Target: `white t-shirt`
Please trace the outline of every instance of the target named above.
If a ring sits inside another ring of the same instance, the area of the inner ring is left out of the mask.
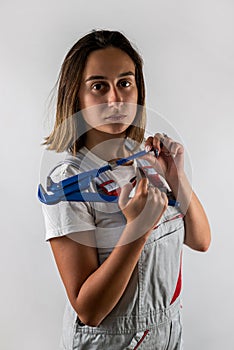
[[[95,236],[96,240],[95,244],[97,248],[111,251],[118,241],[124,228],[126,222],[124,216],[120,210],[117,203],[105,202],[81,202],[63,201],[53,205],[42,205],[45,222],[46,232],[46,240],[56,237],[67,235],[72,233],[80,233],[80,243],[89,230],[95,230]],[[84,147],[78,153],[75,159],[79,169],[70,164],[65,163],[56,168],[51,175],[52,181],[58,182],[76,174],[106,165],[106,162],[99,158]],[[99,178],[104,182],[109,179],[113,180],[121,187],[130,181],[134,176],[141,177],[135,161],[132,165],[128,165],[119,166],[100,175]],[[96,192],[96,183],[90,182],[90,192]],[[76,234],[76,239],[79,239],[79,235]]]

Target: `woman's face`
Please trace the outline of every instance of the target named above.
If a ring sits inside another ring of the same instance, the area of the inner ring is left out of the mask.
[[[82,115],[86,123],[92,128],[110,134],[123,134],[129,126],[133,123],[137,109],[138,91],[135,78],[135,65],[131,58],[123,51],[117,48],[111,47],[94,51],[88,57],[84,71],[78,97],[79,101],[80,110],[82,110]]]

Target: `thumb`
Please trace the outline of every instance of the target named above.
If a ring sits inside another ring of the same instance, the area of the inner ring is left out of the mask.
[[[133,188],[132,184],[130,183],[128,183],[122,187],[121,190],[118,202],[119,207],[121,210],[125,208],[127,205],[130,199],[129,200],[129,196]]]

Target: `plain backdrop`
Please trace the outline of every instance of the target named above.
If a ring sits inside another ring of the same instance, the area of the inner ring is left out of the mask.
[[[48,117],[48,96],[56,81],[61,64],[66,53],[78,38],[95,28],[120,30],[131,40],[143,56],[147,90],[147,106],[161,113],[179,131],[191,159],[193,186],[206,210],[212,230],[212,243],[208,253],[199,253],[184,247],[183,290],[183,314],[185,350],[232,350],[234,342],[233,322],[234,306],[233,248],[234,244],[233,215],[233,158],[234,154],[233,133],[234,106],[233,102],[234,84],[234,3],[230,0],[170,0],[121,1],[103,0],[96,1],[72,0],[64,1],[58,0],[22,1],[0,0],[0,88],[1,110],[0,145],[1,158],[0,189],[1,198],[0,297],[0,348],[6,350],[58,350],[63,310],[66,298],[64,288],[61,282],[48,244],[44,242],[44,224],[40,205],[36,195],[42,155],[41,141],[51,127]]]

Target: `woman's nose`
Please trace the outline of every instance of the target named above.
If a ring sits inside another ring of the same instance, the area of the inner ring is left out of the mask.
[[[110,87],[108,94],[108,105],[111,106],[116,105],[114,104],[119,103],[123,101],[122,98],[122,96],[120,92],[116,87]]]

